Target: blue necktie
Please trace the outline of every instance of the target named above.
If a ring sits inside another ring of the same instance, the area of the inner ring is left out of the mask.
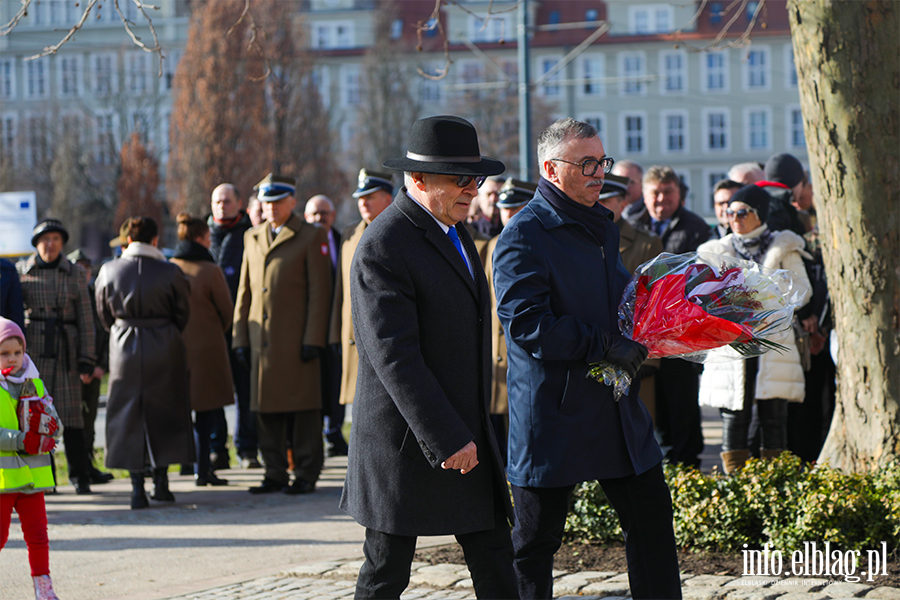
[[[459,253],[463,259],[465,264],[468,270],[468,262],[463,248],[457,232],[454,226],[451,226],[448,231],[448,235]]]

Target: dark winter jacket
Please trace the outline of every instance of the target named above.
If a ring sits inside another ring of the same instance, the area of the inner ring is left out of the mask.
[[[217,265],[221,268],[225,275],[232,301],[236,300],[240,277],[240,273],[244,248],[244,233],[253,226],[246,212],[241,211],[240,218],[232,227],[223,227],[215,221],[210,214],[207,220],[210,230],[211,245],[209,249]]]
[[[668,226],[661,236],[665,252],[676,254],[695,251],[699,245],[709,239],[711,232],[710,227],[703,218],[682,206],[675,211]],[[653,233],[651,226],[651,217],[644,206],[639,212],[627,217],[628,222],[636,228]]]

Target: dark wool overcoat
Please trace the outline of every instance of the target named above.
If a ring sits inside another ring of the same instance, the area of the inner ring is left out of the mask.
[[[141,251],[140,247],[149,245],[132,243],[121,258],[106,263],[101,269],[95,283],[98,314],[103,324],[110,332],[110,364],[106,430],[107,449],[106,467],[142,471],[145,463],[145,444],[150,462],[154,467],[177,463],[191,463],[195,461],[186,353],[182,335],[189,318],[190,284],[177,265],[166,262],[160,252]]]
[[[89,365],[91,372],[96,360],[93,313],[88,291],[88,282],[83,268],[70,262],[62,255],[56,268],[42,269],[37,266],[35,254],[19,265],[21,286],[25,310],[25,333],[28,353],[34,362],[51,397],[64,427],[83,429],[82,396],[79,365]]]
[[[603,361],[612,335],[617,334],[617,307],[630,276],[620,260],[618,227],[608,220],[603,241],[597,239],[585,225],[555,208],[539,193],[504,227],[493,255],[493,273],[500,320],[507,334],[510,429],[508,452],[508,473],[510,482],[520,487],[562,487],[590,480],[614,478],[643,473],[660,462],[663,456],[654,437],[652,420],[638,396],[639,383],[633,383],[629,394],[616,403],[610,387],[587,377],[590,364]]]
[[[474,280],[452,242],[430,214],[407,195],[403,187],[391,205],[367,227],[353,258],[350,277],[352,312],[359,363],[347,475],[340,506],[364,526],[382,532],[406,536],[460,534],[491,529],[495,526],[495,502],[501,502],[512,519],[501,457],[487,417],[490,397],[490,297],[477,249],[462,224],[456,228],[474,271]],[[473,440],[477,447],[479,464],[467,474],[441,468],[441,463]]]

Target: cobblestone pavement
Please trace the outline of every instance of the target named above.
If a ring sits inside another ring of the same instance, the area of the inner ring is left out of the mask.
[[[821,600],[830,600],[846,598],[863,598],[875,600],[900,600],[900,589],[812,578],[741,577],[682,574],[682,587],[685,600]],[[169,600],[322,600],[354,597],[356,576],[362,560],[339,560],[307,564],[277,574],[174,597]],[[414,563],[410,584],[400,600],[474,600],[475,596],[467,568],[463,565]],[[630,597],[627,574],[591,571],[568,573],[560,571],[555,573],[554,593],[561,600],[620,600]]]

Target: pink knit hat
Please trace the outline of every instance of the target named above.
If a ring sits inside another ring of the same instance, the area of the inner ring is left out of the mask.
[[[14,322],[0,316],[0,343],[11,337],[18,337],[22,342],[24,351],[25,348],[25,336],[20,327]]]

